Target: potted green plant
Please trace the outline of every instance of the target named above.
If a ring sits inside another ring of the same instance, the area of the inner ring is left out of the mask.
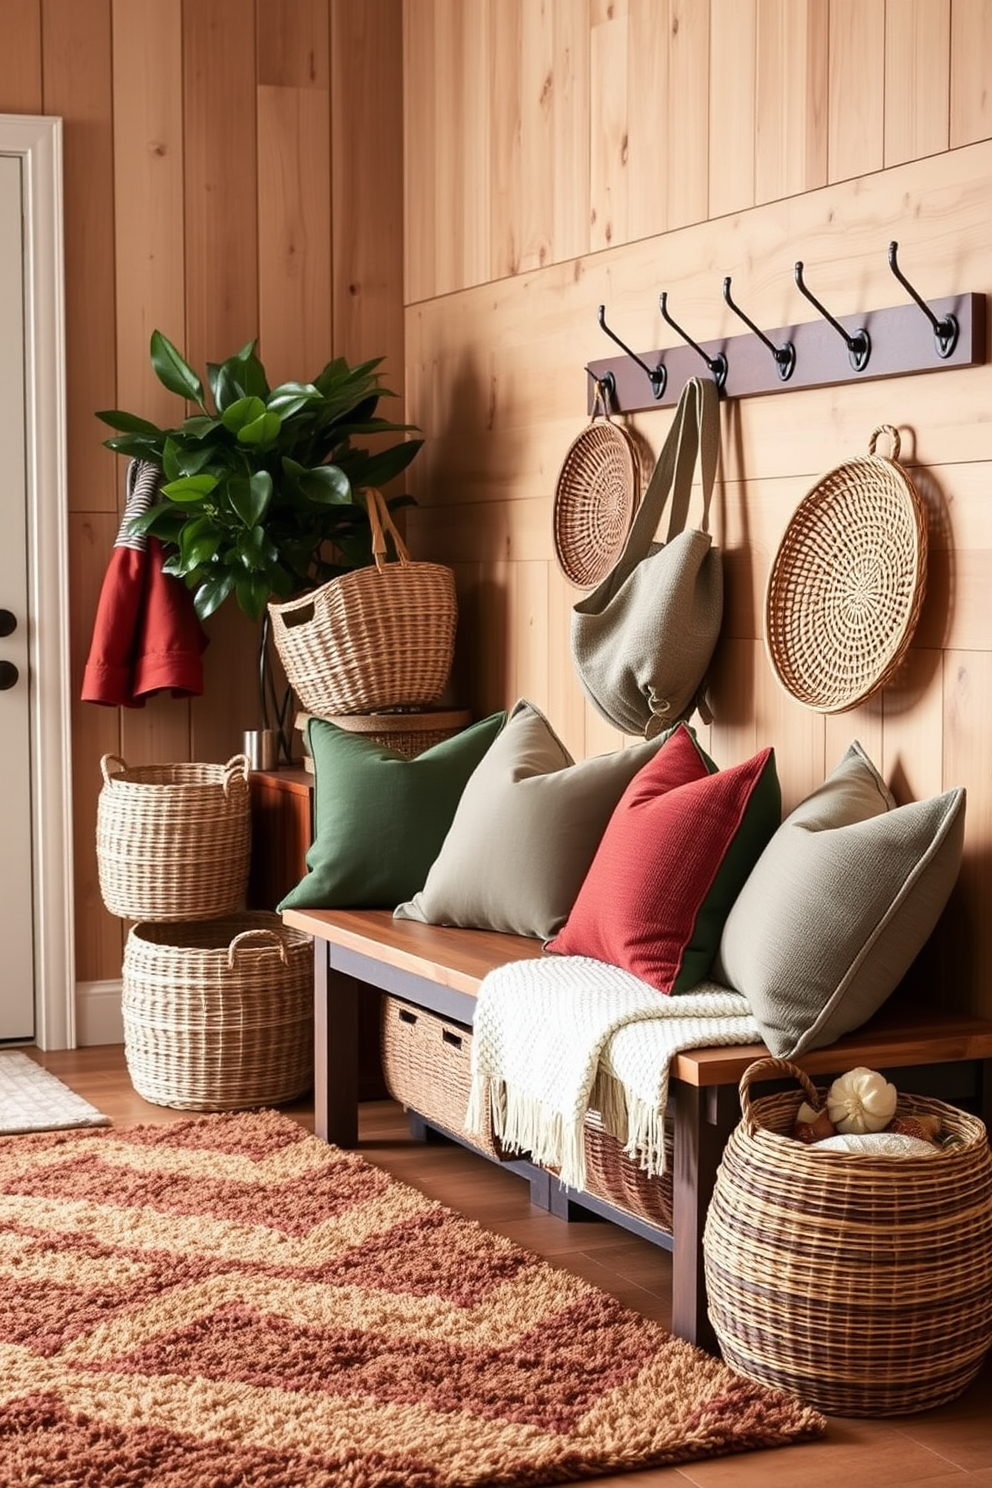
[[[355,440],[392,433],[406,435],[413,426],[389,422],[375,413],[380,398],[395,396],[379,382],[380,357],[354,366],[334,357],[311,382],[288,382],[272,388],[252,340],[221,364],[207,364],[208,401],[204,383],[166,336],[156,329],[150,343],[151,364],[161,384],[198,410],[167,429],[136,415],[118,410],[97,412],[97,417],[117,432],[103,443],[118,453],[159,465],[164,477],[158,502],[130,524],[134,533],[151,533],[160,539],[167,555],[164,568],[192,588],[197,615],[204,620],[232,595],[242,611],[256,621],[265,615],[270,598],[284,599],[372,561],[368,516],[359,492],[371,486],[380,488],[400,474],[417,454],[423,440],[405,439],[371,451]],[[411,501],[403,495],[388,499],[393,508]]]
[[[150,342],[150,361],[161,384],[196,409],[168,429],[121,409],[97,412],[97,417],[117,432],[103,443],[118,453],[159,466],[163,476],[157,503],[128,523],[133,534],[154,534],[164,546],[164,571],[181,578],[193,592],[195,610],[202,621],[232,596],[245,615],[261,623],[258,664],[261,723],[268,731],[270,698],[276,711],[280,751],[289,760],[290,748],[286,719],[291,695],[277,696],[269,663],[269,599],[285,600],[373,561],[370,524],[362,491],[386,485],[408,466],[424,442],[417,438],[381,444],[381,435],[410,433],[414,426],[390,422],[376,414],[379,398],[396,396],[381,384],[378,358],[350,366],[344,358],[332,358],[311,382],[287,382],[272,388],[253,340],[220,364],[206,364],[209,399],[203,381],[164,334],[155,329]],[[386,501],[391,510],[411,502],[408,495],[394,495]],[[370,451],[360,440],[375,438],[378,447]]]

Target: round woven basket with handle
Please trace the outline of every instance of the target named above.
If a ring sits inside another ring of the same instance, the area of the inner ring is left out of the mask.
[[[824,1099],[798,1066],[768,1057],[749,1066],[740,1083],[742,1117],[723,1154],[705,1225],[703,1247],[709,1314],[725,1360],[747,1377],[791,1392],[826,1412],[853,1416],[898,1414],[922,1410],[955,1398],[976,1375],[992,1339],[992,1161],[982,1121],[940,1101],[900,1094],[897,1115],[938,1115],[945,1144],[929,1155],[895,1157],[816,1150],[789,1135],[802,1099],[818,1110]],[[753,1099],[752,1086],[759,1081],[785,1078],[792,1088]]]
[[[640,458],[627,428],[610,418],[606,392],[599,383],[591,422],[575,438],[567,451],[558,476],[553,505],[553,525],[555,553],[561,571],[570,582],[581,588],[592,588],[606,577],[623,547],[640,494]]]
[[[845,462],[822,477],[804,498],[788,524],[771,567],[765,597],[765,641],[770,663],[779,682],[792,697],[811,709],[828,714],[853,709],[889,682],[903,659],[917,624],[925,593],[928,538],[925,506],[910,478],[898,462],[901,441],[893,425],[881,425],[871,434],[868,454]],[[890,457],[875,452],[878,440],[884,433],[892,444]]]

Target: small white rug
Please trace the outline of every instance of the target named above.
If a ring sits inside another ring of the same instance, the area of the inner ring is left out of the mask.
[[[15,1134],[58,1129],[109,1125],[111,1120],[70,1089],[26,1054],[15,1051],[2,1051],[0,1055],[0,1134]]]

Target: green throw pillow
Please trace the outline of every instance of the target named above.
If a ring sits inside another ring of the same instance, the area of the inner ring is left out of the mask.
[[[854,742],[830,777],[786,818],[756,863],[726,919],[712,975],[746,997],[770,1052],[785,1059],[828,1044],[865,1023],[897,986],[936,924],[957,878],[963,850],[965,791],[958,787],[930,799],[899,806],[860,745]]]
[[[468,783],[441,851],[421,891],[394,911],[397,918],[549,938],[560,929],[571,909],[613,811],[631,779],[664,744],[671,730],[612,753],[575,762],[540,710],[523,699],[514,706],[504,730]]]
[[[308,873],[281,901],[277,909],[350,907],[393,908],[421,888],[449,828],[466,783],[505,723],[505,713],[496,713],[411,759],[325,720],[312,719],[308,726],[308,744],[315,772],[314,839],[306,857]]]

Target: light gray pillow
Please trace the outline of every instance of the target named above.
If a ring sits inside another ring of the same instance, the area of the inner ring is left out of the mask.
[[[747,997],[770,1052],[785,1058],[828,1044],[865,1023],[897,986],[934,927],[957,879],[963,849],[965,790],[957,787],[931,799],[899,806],[858,742],[854,742],[830,777],[786,818],[757,862],[726,920],[712,975]]]
[[[672,730],[615,752],[576,763],[541,712],[523,699],[514,706],[506,724],[468,780],[441,850],[429,871],[423,889],[393,912],[396,918],[550,938],[567,918],[613,811],[630,780],[658,751]]]

